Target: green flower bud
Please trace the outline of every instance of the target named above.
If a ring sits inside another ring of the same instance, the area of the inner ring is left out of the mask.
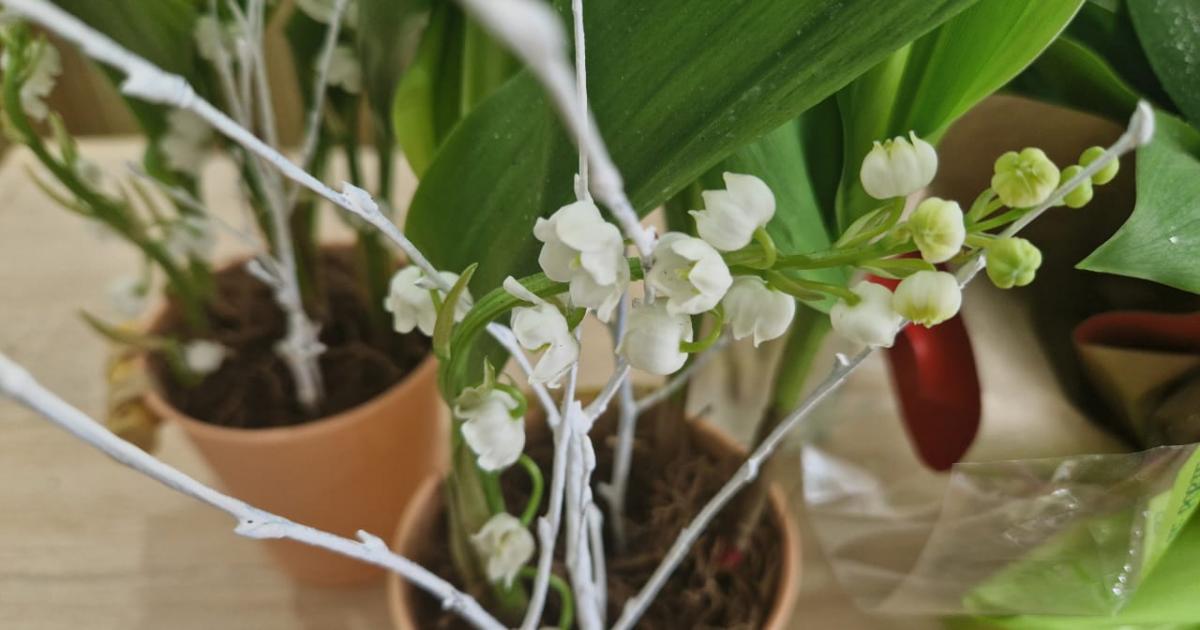
[[[924,270],[915,273],[904,279],[898,286],[893,296],[893,307],[897,313],[915,323],[928,327],[942,323],[957,314],[961,305],[961,290],[955,276],[947,272]]]
[[[1112,181],[1118,173],[1120,164],[1118,159],[1115,158],[1101,169],[1091,176],[1091,180],[1094,185],[1104,185]],[[1081,166],[1086,167],[1101,157],[1104,153],[1104,148],[1096,145],[1085,150],[1081,155],[1079,162]]]
[[[1093,188],[1091,179],[1085,179],[1082,183],[1065,195],[1062,202],[1069,207],[1074,208],[1080,208],[1090,202],[1093,197]],[[1084,167],[1077,165],[1072,165],[1063,170],[1062,175],[1062,181],[1065,183],[1076,176],[1082,171]]]
[[[931,263],[945,262],[960,252],[966,236],[966,232],[963,213],[958,203],[932,197],[921,202],[911,216],[908,222],[913,238],[924,259]]]
[[[1042,150],[1035,148],[1027,148],[1019,152],[1011,151],[1004,154],[995,162],[994,173],[991,183],[998,196],[1005,205],[1015,208],[1031,207],[1043,202],[1052,194],[1059,182],[1059,169],[1045,154]]]
[[[1039,249],[1026,239],[1014,237],[997,239],[987,247],[986,269],[989,277],[998,288],[1004,289],[1028,285],[1033,279],[1042,262],[1042,255]]]

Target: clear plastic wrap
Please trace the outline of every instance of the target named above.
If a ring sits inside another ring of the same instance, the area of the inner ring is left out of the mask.
[[[1121,609],[1192,513],[1200,480],[1195,477],[1199,456],[1195,445],[1164,447],[1131,454],[1107,454],[958,464],[947,475],[915,470],[911,475],[882,474],[867,461],[851,462],[815,444],[805,449],[805,491],[809,517],[840,582],[862,609],[889,614],[989,614],[1110,615]]]

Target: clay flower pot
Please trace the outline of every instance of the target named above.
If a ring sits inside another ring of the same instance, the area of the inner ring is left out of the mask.
[[[381,534],[392,531],[413,496],[427,479],[437,479],[445,471],[447,459],[446,417],[436,386],[436,361],[431,355],[414,371],[379,396],[342,413],[300,425],[261,429],[228,428],[203,422],[179,412],[152,387],[144,398],[155,415],[181,426],[231,495],[292,520],[351,538],[358,529]],[[343,556],[288,540],[268,540],[263,543],[283,570],[300,581],[317,585],[344,585],[367,582],[383,575],[380,569]]]
[[[770,503],[769,516],[782,536],[779,573],[774,603],[762,627],[765,630],[782,630],[788,626],[799,589],[800,565],[800,543],[797,526],[781,490],[776,485],[770,488]],[[408,558],[418,557],[422,547],[435,538],[433,530],[443,509],[443,499],[440,479],[427,478],[416,492],[401,520],[393,541],[393,549]],[[394,574],[387,576],[387,596],[394,627],[398,630],[419,630],[420,626],[415,599],[419,594],[411,584]],[[714,455],[744,458],[746,450],[721,431],[704,422],[688,422],[700,447]]]

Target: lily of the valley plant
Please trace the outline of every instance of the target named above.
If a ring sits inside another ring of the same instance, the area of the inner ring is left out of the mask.
[[[575,199],[531,225],[540,273],[507,279],[482,295],[471,295],[467,285],[482,268],[436,269],[380,211],[381,204],[352,184],[337,192],[289,161],[174,77],[143,61],[44,0],[4,0],[9,8],[74,42],[125,76],[125,93],[197,115],[243,149],[248,171],[286,192],[299,184],[376,228],[414,263],[392,276],[384,301],[397,329],[431,334],[443,395],[452,409],[456,464],[448,482],[457,527],[465,531],[482,576],[492,585],[491,610],[363,534],[359,543],[323,534],[212,492],[137,450],[129,450],[33,382],[17,365],[0,361],[0,388],[129,465],[236,516],[242,535],[293,538],[373,561],[409,578],[478,627],[541,627],[550,587],[562,600],[560,626],[633,628],[704,528],[738,492],[754,481],[764,463],[789,433],[876,348],[890,346],[903,325],[936,326],[959,313],[963,288],[981,269],[1001,289],[1030,283],[1042,261],[1038,248],[1015,234],[1054,206],[1082,207],[1097,186],[1111,180],[1119,156],[1150,139],[1154,120],[1140,108],[1125,135],[1110,148],[1091,150],[1062,170],[1035,147],[997,157],[992,185],[972,200],[923,199],[906,217],[906,203],[931,182],[938,168],[936,149],[915,132],[875,143],[861,163],[860,183],[878,206],[851,223],[826,250],[784,251],[766,230],[779,208],[777,192],[755,174],[724,172],[723,187],[701,192],[691,223],[657,235],[641,226],[587,108],[584,43],[577,39],[575,73],[569,68],[559,17],[528,0],[463,0],[463,6],[499,39],[507,43],[541,82],[580,150]],[[665,389],[676,387],[695,371],[688,366],[729,336],[758,344],[782,337],[800,311],[824,307],[834,331],[863,349],[853,357],[839,356],[829,376],[757,442],[747,461],[687,527],[638,594],[626,602],[619,619],[606,620],[604,517],[619,528],[626,498],[633,423],[658,392],[633,400],[631,368],[669,377]],[[595,399],[580,401],[575,390],[580,351],[580,322],[588,313],[613,326],[616,368]],[[608,504],[602,513],[593,492],[596,450],[588,431],[617,397],[620,421],[613,478],[599,488]],[[554,433],[552,470],[543,471],[523,452],[530,396]],[[507,343],[528,378],[528,394],[473,350],[490,335]],[[546,509],[539,514],[541,492],[534,492],[529,505],[509,506],[500,492],[500,475],[530,475],[533,488],[545,488]],[[41,59],[33,47],[11,62],[13,105]],[[845,284],[812,281],[801,272],[834,268],[869,278]],[[565,575],[552,572],[555,547],[564,546]],[[583,2],[575,0],[571,16],[582,33]],[[894,291],[874,280],[879,277],[899,280]]]

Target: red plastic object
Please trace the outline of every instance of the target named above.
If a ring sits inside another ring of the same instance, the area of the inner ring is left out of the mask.
[[[946,471],[966,453],[978,432],[981,416],[981,389],[970,339],[961,314],[931,329],[916,325],[909,325],[898,335],[892,348],[886,353],[895,394],[899,401],[905,428],[921,460],[933,470]],[[894,289],[898,281],[871,277],[874,281]]]
[[[1077,344],[1097,344],[1115,347],[1172,352],[1200,353],[1200,313],[1172,314],[1138,311],[1115,311],[1091,316],[1074,329],[1074,338]]]

